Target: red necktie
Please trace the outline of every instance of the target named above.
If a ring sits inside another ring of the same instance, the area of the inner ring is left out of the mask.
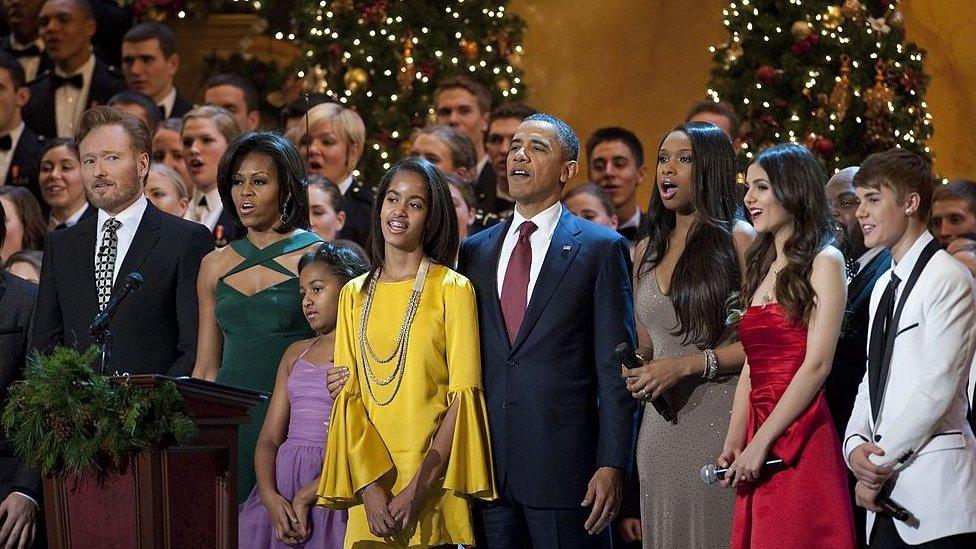
[[[526,221],[520,224],[518,241],[511,255],[503,281],[501,296],[501,306],[510,340],[513,344],[524,318],[527,305],[527,297],[532,259],[532,251],[529,239],[533,232],[538,228],[536,224],[530,221]]]

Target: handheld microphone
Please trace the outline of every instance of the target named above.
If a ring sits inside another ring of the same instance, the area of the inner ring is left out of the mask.
[[[879,494],[875,501],[881,508],[895,519],[899,521],[908,523],[912,518],[912,514],[906,509],[892,500],[886,495]]]
[[[714,464],[705,464],[700,471],[700,477],[703,483],[707,485],[712,485],[719,481],[724,480],[729,468],[720,468]],[[764,465],[764,468],[775,467],[780,467],[784,466],[783,460],[779,458],[768,458]]]
[[[629,369],[637,368],[643,365],[639,358],[636,355],[629,343],[625,342],[621,342],[615,348],[614,352],[617,360],[622,364]],[[675,423],[675,417],[671,410],[669,405],[662,395],[656,399],[650,400],[650,402],[656,411],[667,421],[671,423]]]
[[[109,322],[122,302],[131,294],[139,290],[144,282],[142,275],[136,272],[132,272],[126,278],[125,283],[119,292],[111,297],[102,311],[96,315],[90,327],[90,333],[93,337],[102,332],[107,328]]]

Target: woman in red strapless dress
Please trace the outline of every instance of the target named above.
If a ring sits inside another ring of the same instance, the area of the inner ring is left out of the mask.
[[[748,268],[741,295],[745,313],[739,324],[740,338],[748,359],[736,388],[731,421],[720,464],[731,467],[724,484],[736,488],[732,536],[732,548],[854,548],[855,542],[853,519],[841,449],[821,387],[831,367],[847,294],[842,254],[832,246],[832,223],[824,191],[825,173],[807,149],[796,145],[780,145],[761,152],[747,171],[748,190],[744,201],[759,235],[747,255]],[[766,459],[782,458],[783,467],[763,469]]]

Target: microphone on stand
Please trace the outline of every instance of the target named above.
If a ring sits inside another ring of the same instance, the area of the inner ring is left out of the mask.
[[[705,464],[700,471],[700,477],[703,483],[707,485],[712,485],[719,481],[724,480],[729,468],[721,468],[714,464]],[[778,458],[768,458],[764,465],[764,468],[779,468],[785,465],[782,459]]]
[[[103,310],[96,315],[90,327],[90,334],[94,335],[104,331],[115,312],[124,300],[131,294],[139,290],[143,284],[144,280],[140,273],[134,272],[128,275],[123,286],[119,292],[111,297]]]
[[[621,342],[615,348],[615,355],[618,361],[623,365],[629,369],[637,368],[644,365],[637,356],[628,342]],[[657,412],[667,421],[671,423],[675,423],[675,418],[669,404],[665,399],[663,395],[657,398],[649,401]]]

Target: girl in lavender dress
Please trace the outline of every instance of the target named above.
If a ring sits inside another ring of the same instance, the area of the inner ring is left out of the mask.
[[[346,527],[346,512],[328,510],[314,505],[333,400],[326,389],[326,370],[331,367],[339,292],[345,283],[369,270],[367,262],[350,249],[329,242],[303,255],[298,265],[303,311],[317,337],[293,343],[285,352],[280,364],[272,397],[255,450],[254,460],[257,484],[240,508],[239,521],[239,548],[268,548],[293,547],[342,548]]]

